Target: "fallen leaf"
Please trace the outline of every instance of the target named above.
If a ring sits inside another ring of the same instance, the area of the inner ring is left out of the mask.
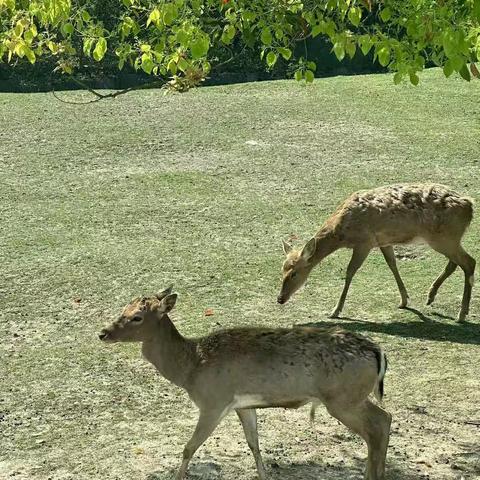
[[[145,452],[145,450],[143,448],[139,447],[135,447],[132,449],[134,454],[139,455],[144,454]]]
[[[209,308],[208,307],[205,311],[204,315],[207,316],[213,316],[214,314],[213,309]]]

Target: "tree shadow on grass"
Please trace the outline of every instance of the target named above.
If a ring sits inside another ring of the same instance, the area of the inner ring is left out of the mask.
[[[408,307],[404,309],[415,314],[422,321],[398,322],[394,322],[382,323],[346,317],[341,317],[336,321],[325,321],[297,324],[297,326],[314,326],[318,327],[339,326],[348,330],[359,332],[365,332],[382,333],[395,336],[436,341],[448,341],[456,343],[480,345],[480,324],[466,322],[462,323],[447,323],[439,321],[413,308]],[[435,316],[443,319],[454,320],[450,317],[434,313]]]
[[[296,462],[291,463],[287,462],[270,462],[265,458],[266,463],[267,477],[273,480],[316,480],[320,479],[337,480],[362,480],[366,461],[356,460],[354,466],[338,462],[334,463]],[[221,480],[225,478],[222,472],[222,466],[215,461],[208,462],[208,468],[204,468],[204,461],[192,462],[187,474],[187,480]],[[387,457],[387,464],[386,475],[389,480],[419,480],[418,472],[413,471],[406,466],[394,462]],[[244,468],[230,465],[224,465],[225,470],[228,470],[228,477],[232,477],[244,479],[254,479],[258,478],[254,469],[247,466]],[[171,480],[175,478],[175,470],[153,472],[146,476],[146,480]]]
[[[352,467],[341,463],[324,465],[311,462],[305,463],[282,463],[275,469],[270,471],[269,478],[277,480],[284,479],[289,479],[316,480],[320,479],[337,480],[363,480],[366,460],[362,461],[356,460],[356,465]],[[419,480],[418,472],[406,468],[406,465],[402,466],[391,461],[387,458],[386,477],[390,480]]]
[[[480,450],[477,442],[471,442],[473,443],[466,442],[460,444],[462,452],[454,454],[452,465],[454,469],[466,474],[468,475],[464,478],[480,478]]]

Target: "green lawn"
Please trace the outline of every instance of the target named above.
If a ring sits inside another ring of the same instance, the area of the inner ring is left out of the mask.
[[[118,315],[122,306],[139,294],[150,294],[173,283],[179,296],[174,317],[182,334],[199,335],[224,326],[247,325],[338,324],[372,336],[384,346],[389,358],[385,406],[395,417],[387,462],[389,480],[480,479],[480,364],[480,327],[479,290],[474,288],[469,323],[460,326],[454,321],[461,299],[463,276],[457,272],[442,288],[433,307],[424,306],[429,285],[444,267],[446,259],[418,244],[397,249],[404,259],[398,264],[411,298],[411,310],[397,310],[398,294],[394,280],[381,255],[374,251],[355,278],[344,311],[345,318],[334,322],[326,318],[340,294],[349,251],[340,251],[327,258],[312,274],[307,286],[285,306],[275,304],[283,258],[281,240],[293,235],[305,242],[337,204],[352,191],[391,183],[433,181],[447,184],[479,201],[480,197],[480,83],[444,78],[437,69],[423,74],[421,86],[394,86],[390,75],[325,78],[306,88],[290,80],[198,89],[182,95],[164,96],[160,91],[142,91],[90,105],[66,105],[49,94],[0,94],[0,218],[0,480],[105,480],[170,479],[196,421],[196,412],[185,393],[160,378],[140,357],[138,345],[102,345],[96,337],[100,328]],[[273,479],[358,479],[366,456],[363,442],[320,409],[315,426],[308,425],[308,409],[295,411],[273,410],[260,412],[261,448]],[[255,479],[254,463],[236,418],[231,414],[196,455],[192,467],[192,478]],[[475,219],[465,238],[465,248],[480,261],[479,224]],[[62,98],[77,102],[88,98],[85,92],[64,92]],[[214,316],[204,316],[206,308],[214,309]]]

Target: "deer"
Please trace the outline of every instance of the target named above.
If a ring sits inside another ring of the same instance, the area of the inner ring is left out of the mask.
[[[267,474],[260,451],[257,427],[257,409],[279,407],[296,409],[311,402],[313,411],[322,402],[330,414],[365,439],[368,449],[365,480],[383,480],[385,476],[385,465],[392,416],[369,397],[372,392],[380,403],[383,396],[387,358],[381,347],[366,337],[337,328],[328,328],[295,326],[291,328],[243,327],[220,330],[200,338],[185,338],[176,328],[169,315],[177,300],[177,295],[169,288],[153,296],[136,298],[124,308],[119,318],[100,332],[99,337],[103,342],[139,342],[144,356],[167,380],[185,390],[199,411],[198,421],[193,434],[183,450],[183,459],[176,475],[176,480],[184,480],[191,458],[229,412],[235,410],[254,458],[259,480],[267,480]]]
[[[379,248],[396,281],[401,298],[399,308],[407,308],[409,296],[398,270],[393,246],[420,241],[428,244],[431,248],[447,257],[448,262],[444,270],[433,282],[428,292],[427,305],[432,304],[441,285],[459,267],[464,271],[464,286],[462,303],[457,319],[461,323],[468,316],[476,262],[464,249],[461,244],[462,238],[473,217],[473,201],[440,184],[399,184],[352,193],[327,219],[314,236],[300,249],[295,249],[284,239],[283,248],[286,258],[282,267],[282,283],[277,302],[283,304],[305,283],[313,268],[329,255],[342,247],[354,250],[347,268],[343,291],[329,318],[338,318],[342,312],[352,279],[373,248]]]

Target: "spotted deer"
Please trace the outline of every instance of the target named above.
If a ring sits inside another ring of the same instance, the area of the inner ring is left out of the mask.
[[[432,284],[429,290],[427,304],[432,304],[439,288],[448,277],[460,266],[465,276],[462,304],[458,316],[458,321],[464,321],[468,313],[474,277],[475,261],[462,247],[461,240],[472,219],[473,213],[473,205],[472,200],[457,193],[445,186],[437,184],[403,184],[383,187],[354,193],[347,198],[325,222],[312,239],[300,250],[293,249],[286,241],[282,242],[286,259],[283,265],[283,281],[277,301],[281,304],[285,303],[305,282],[313,268],[329,255],[340,248],[348,248],[354,250],[347,269],[344,287],[339,300],[329,317],[335,318],[340,315],[353,277],[367,257],[371,249],[379,247],[396,281],[401,297],[400,309],[406,307],[409,298],[404,284],[397,269],[393,246],[419,240],[427,243],[432,248],[448,258],[448,263],[443,271]]]
[[[372,391],[380,401],[383,394],[383,381],[387,365],[386,358],[380,347],[365,337],[335,328],[256,328],[250,327],[221,330],[200,338],[185,338],[179,333],[168,314],[175,305],[177,297],[170,288],[155,296],[137,298],[127,305],[118,319],[100,333],[99,338],[105,342],[141,342],[143,355],[168,380],[186,391],[199,410],[199,419],[193,435],[184,448],[182,462],[175,479],[184,480],[190,459],[228,413],[235,410],[243,427],[246,439],[254,457],[259,479],[265,480],[267,476],[259,448],[256,409],[273,407],[296,408],[312,402],[313,408],[322,402],[333,417],[364,438],[369,448],[365,480],[383,480],[391,420],[391,415],[370,400],[369,395]]]

